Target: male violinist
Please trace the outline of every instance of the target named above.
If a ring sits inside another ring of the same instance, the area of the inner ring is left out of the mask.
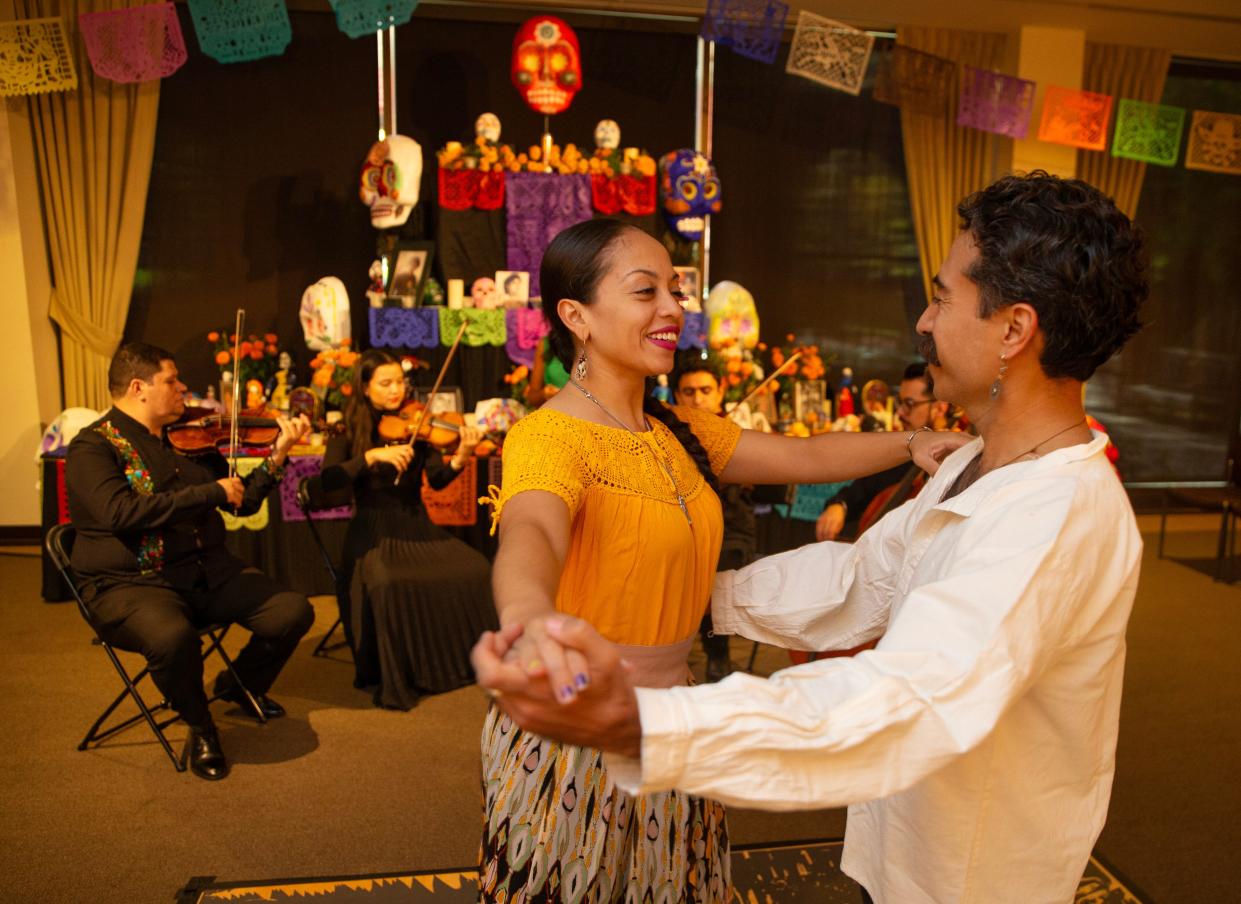
[[[185,385],[180,382],[172,353],[144,342],[122,345],[111,362],[107,378],[114,405],[98,421],[81,431],[69,446],[65,475],[71,519],[76,533],[71,566],[82,579],[84,600],[105,639],[116,648],[144,654],[156,685],[190,729],[183,755],[195,775],[211,781],[225,778],[230,770],[207,705],[198,628],[211,623],[240,623],[253,633],[234,666],[268,719],[284,715],[284,709],[266,693],[312,623],[314,613],[305,595],[287,590],[230,554],[224,546],[225,528],[216,507],[227,506],[244,515],[255,511],[281,476],[288,452],[310,430],[306,417],[279,420],[280,432],[266,461],[245,478],[225,476],[225,459],[215,450],[192,458],[174,451],[163,429],[183,415]],[[215,692],[249,710],[247,699],[225,671],[216,679]]]

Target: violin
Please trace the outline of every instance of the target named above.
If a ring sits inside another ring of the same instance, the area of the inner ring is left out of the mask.
[[[199,409],[188,407],[182,419],[166,428],[166,435],[173,448],[182,454],[193,455],[219,450],[225,446],[260,448],[270,448],[280,436],[281,429],[277,420],[261,416],[261,411],[242,411],[236,418],[236,432],[234,436],[234,419],[232,415],[211,413],[202,416]]]
[[[442,412],[436,415],[425,414],[425,403],[412,400],[405,403],[397,413],[382,415],[378,428],[379,437],[389,444],[414,441],[414,430],[417,429],[417,441],[423,441],[443,452],[453,452],[459,444],[461,428],[465,425],[465,416],[456,412]],[[491,454],[498,446],[491,434],[487,433],[475,450],[475,455],[484,456]]]
[[[458,445],[464,418],[459,412],[443,412],[437,415],[425,415],[425,403],[412,400],[407,402],[395,413],[382,415],[378,428],[379,437],[389,443],[415,441],[414,431],[417,430],[416,441],[424,441],[442,451],[451,451]]]

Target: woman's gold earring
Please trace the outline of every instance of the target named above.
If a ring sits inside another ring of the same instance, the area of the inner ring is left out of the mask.
[[[990,397],[992,401],[997,400],[1000,395],[1002,388],[1002,382],[1007,373],[1008,365],[1005,354],[1000,354],[1000,370],[997,377],[990,387]]]
[[[584,380],[587,374],[587,359],[584,348],[579,354],[574,370],[575,379],[580,382]]]

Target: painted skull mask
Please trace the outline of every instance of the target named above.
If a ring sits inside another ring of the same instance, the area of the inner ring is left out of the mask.
[[[733,345],[751,349],[758,344],[760,323],[753,295],[741,285],[732,281],[721,281],[712,288],[704,306],[704,312],[709,320],[708,335],[710,344],[716,348]]]
[[[496,307],[498,301],[495,281],[488,277],[480,277],[473,282],[471,289],[471,295],[474,307],[481,309],[490,309]]]
[[[514,39],[511,75],[512,81],[529,106],[537,112],[550,115],[561,112],[568,108],[582,83],[580,48],[576,34],[565,22],[553,16],[536,16],[522,25]]]
[[[499,142],[502,129],[500,120],[495,114],[487,112],[480,115],[477,119],[475,125],[476,138],[481,138],[494,145]]]
[[[613,150],[620,146],[621,131],[619,125],[614,121],[607,118],[598,122],[594,132],[594,139],[597,149]]]
[[[372,226],[377,229],[384,229],[404,224],[418,201],[423,164],[421,147],[416,141],[405,136],[394,134],[372,145],[362,169],[359,194],[362,201],[370,207]]]
[[[690,241],[701,240],[705,227],[705,216],[718,213],[722,208],[722,193],[720,181],[710,160],[704,155],[691,149],[681,149],[667,153],[661,160],[663,200],[666,221],[677,234]]]

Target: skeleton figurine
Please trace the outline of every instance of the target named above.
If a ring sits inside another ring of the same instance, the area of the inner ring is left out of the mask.
[[[722,208],[722,193],[720,181],[710,160],[704,155],[691,149],[681,149],[667,153],[661,160],[663,203],[666,222],[681,237],[690,241],[700,241],[705,230],[706,216],[719,213]]]
[[[478,117],[475,124],[476,143],[481,147],[485,144],[496,145],[499,141],[501,133],[501,122],[495,114],[486,111]]]

